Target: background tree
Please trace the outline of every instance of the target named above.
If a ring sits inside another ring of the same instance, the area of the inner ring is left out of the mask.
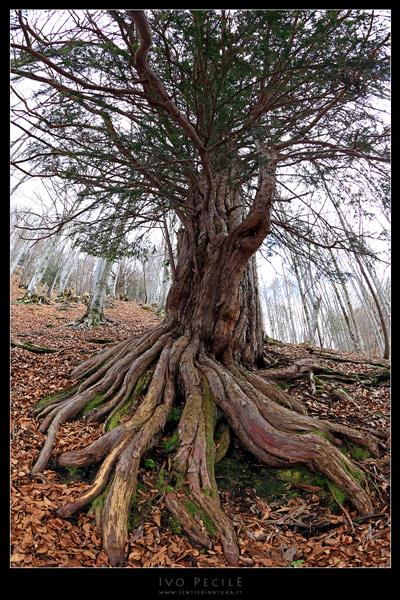
[[[387,131],[373,107],[373,99],[386,93],[389,66],[386,25],[382,16],[370,11],[335,10],[267,11],[108,11],[69,11],[66,27],[54,26],[57,14],[16,11],[13,21],[13,74],[40,84],[36,100],[26,102],[16,82],[15,93],[23,102],[22,117],[16,112],[15,124],[25,131],[24,118],[34,130],[26,155],[13,165],[35,176],[61,177],[83,187],[75,218],[98,206],[107,211],[122,191],[129,194],[128,220],[135,226],[157,222],[172,209],[180,220],[175,276],[166,301],[166,319],[150,333],[122,342],[77,367],[72,374],[80,383],[37,408],[48,436],[33,472],[46,468],[60,424],[80,414],[96,398],[101,398],[89,418],[107,417],[104,436],[89,447],[61,455],[60,465],[81,466],[103,461],[91,490],[58,512],[67,517],[105,491],[105,499],[97,513],[104,545],[112,564],[123,561],[128,511],[135,492],[139,461],[163,429],[173,403],[182,406],[177,449],[171,468],[164,503],[193,539],[208,547],[213,537],[220,537],[227,561],[236,565],[240,556],[234,528],[221,509],[214,475],[216,406],[224,413],[237,436],[258,459],[271,466],[298,464],[320,471],[346,492],[353,505],[364,514],[373,509],[362,474],[336,446],[334,438],[342,436],[378,452],[374,438],[341,425],[308,417],[295,401],[251,370],[263,363],[263,339],[255,254],[273,226],[289,230],[318,244],[318,239],[301,220],[291,225],[282,213],[277,219],[273,207],[286,200],[290,183],[308,180],[308,185],[316,185],[315,165],[324,166],[329,182],[360,163],[370,178],[388,162]],[[202,515],[210,527],[203,529],[194,515]]]

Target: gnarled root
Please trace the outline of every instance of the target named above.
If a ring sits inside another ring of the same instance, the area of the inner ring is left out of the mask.
[[[295,398],[291,397],[290,395],[271,383],[260,377],[259,372],[257,373],[241,368],[237,366],[236,371],[238,375],[243,377],[255,388],[271,400],[298,413],[306,415],[307,411],[305,405]]]
[[[101,438],[83,450],[63,454],[58,462],[65,466],[80,466],[96,463],[108,453],[98,472],[95,482],[89,490],[75,502],[65,506],[58,511],[59,516],[69,516],[96,498],[105,489],[113,470],[114,475],[101,507],[96,516],[101,533],[103,544],[112,565],[119,565],[125,559],[125,546],[127,539],[127,525],[130,506],[136,491],[137,475],[142,454],[150,448],[158,433],[163,429],[174,398],[173,374],[170,369],[171,340],[162,351],[151,383],[145,397],[132,417],[107,433]]]
[[[43,412],[47,414],[39,429],[43,433],[47,432],[47,437],[37,461],[32,469],[32,474],[36,474],[46,469],[49,460],[53,449],[56,437],[61,425],[77,416],[81,412],[93,406],[92,417],[97,406],[111,396],[111,401],[101,407],[102,416],[113,409],[118,402],[132,391],[139,378],[154,359],[167,339],[166,326],[160,326],[151,333],[123,342],[98,354],[81,365],[71,373],[73,377],[86,378],[78,387],[74,386],[70,391],[74,392],[71,397],[66,391],[67,398],[61,393],[49,399],[49,404],[45,406],[40,402],[34,407],[33,411],[43,410],[37,414],[43,416]],[[146,350],[154,349],[145,356]]]
[[[340,435],[368,448],[372,455],[378,455],[377,441],[371,435],[362,433],[345,426],[297,414],[271,401],[243,379],[239,378],[236,369],[230,365],[230,371],[208,357],[202,357],[201,367],[208,380],[217,404],[226,414],[232,427],[245,446],[263,462],[272,466],[304,465],[315,471],[319,471],[344,491],[357,510],[363,514],[368,514],[372,509],[371,501],[363,486],[366,483],[362,471],[353,466],[350,460],[338,450],[334,444],[340,445],[340,440],[335,436]]]
[[[216,408],[208,382],[194,364],[195,346],[190,345],[182,355],[180,370],[184,385],[186,401],[178,429],[179,439],[179,447],[174,459],[173,468],[179,493],[167,493],[165,499],[166,506],[172,514],[181,524],[186,533],[196,542],[206,547],[210,547],[212,539],[220,538],[226,560],[231,565],[238,565],[239,548],[235,531],[232,524],[221,509],[214,471],[215,457],[216,452],[214,438],[216,415]],[[199,530],[199,522],[202,526]]]
[[[74,321],[68,324],[68,326],[79,328],[91,328],[100,326],[104,325],[108,322],[111,322],[111,320],[107,318],[103,311],[102,311],[88,307],[88,308],[84,315],[83,315]]]
[[[37,473],[46,468],[61,423],[80,415],[89,420],[106,419],[104,434],[88,447],[62,454],[58,460],[61,466],[80,467],[101,463],[94,483],[81,497],[59,509],[58,515],[68,517],[89,504],[94,508],[104,547],[112,565],[121,564],[125,558],[128,533],[128,516],[135,496],[139,466],[143,454],[156,443],[166,424],[178,387],[185,400],[177,431],[178,444],[164,491],[165,506],[180,523],[188,536],[207,549],[219,538],[228,564],[237,565],[240,560],[239,546],[233,525],[221,508],[214,472],[214,465],[226,452],[229,442],[229,430],[217,422],[220,410],[245,446],[261,461],[273,467],[303,465],[324,475],[347,494],[348,498],[363,515],[373,511],[362,472],[339,449],[342,437],[367,447],[372,454],[377,454],[377,443],[374,437],[342,425],[309,417],[300,403],[293,403],[288,394],[237,364],[229,362],[223,364],[205,354],[202,346],[197,338],[176,334],[165,322],[150,332],[104,350],[75,369],[72,375],[81,380],[76,385],[43,400],[35,406],[32,413],[44,418],[40,430],[49,434],[32,472]]]
[[[51,300],[43,295],[42,294],[32,293],[26,292],[25,295],[17,300],[19,303],[28,304],[42,304],[49,305],[51,304]]]

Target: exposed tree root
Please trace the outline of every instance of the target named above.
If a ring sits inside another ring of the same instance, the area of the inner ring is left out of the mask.
[[[297,414],[271,401],[234,374],[216,362],[204,357],[202,367],[212,389],[215,401],[227,416],[232,427],[238,436],[251,452],[263,462],[272,466],[293,465],[304,465],[315,471],[321,472],[343,490],[356,508],[363,514],[372,510],[371,500],[362,486],[365,482],[362,472],[356,468],[352,464],[330,441],[339,445],[339,440],[334,434],[343,436],[360,445],[367,447],[371,454],[378,455],[378,445],[376,440],[368,434],[359,432],[345,426]]]
[[[243,377],[255,388],[269,398],[281,405],[291,409],[301,414],[307,414],[307,409],[300,401],[292,397],[275,385],[271,384],[260,376],[260,370],[257,373],[238,367],[236,373],[241,375]]]
[[[216,444],[215,453],[215,464],[219,463],[225,456],[229,448],[230,444],[230,432],[229,425],[224,422],[216,429],[215,440],[215,446]]]
[[[272,368],[260,370],[256,371],[258,376],[273,381],[288,381],[300,378],[310,371],[315,371],[321,368],[316,362],[316,361],[310,358],[306,358],[304,359],[300,359],[288,366],[284,367]]]
[[[90,297],[89,294],[85,294],[79,295],[75,293],[71,290],[68,290],[63,293],[58,295],[54,300],[57,303],[65,302],[80,303],[78,302],[88,305],[90,301]]]
[[[68,324],[68,326],[79,328],[91,328],[100,326],[105,325],[109,322],[113,322],[107,318],[103,311],[101,311],[94,309],[89,306],[85,314],[80,317],[74,321]]]
[[[372,374],[364,375],[357,373],[347,373],[321,365],[311,358],[304,358],[296,361],[292,364],[288,366],[259,370],[257,372],[258,377],[274,382],[287,382],[302,378],[305,374],[318,374],[319,378],[347,383],[359,382],[365,385],[373,385],[382,381],[388,380],[390,377],[389,367],[384,367],[384,371],[376,372]],[[344,362],[357,363],[360,361],[345,360]]]
[[[303,465],[314,471],[319,471],[345,492],[348,499],[362,514],[372,513],[372,507],[363,473],[338,449],[344,437],[358,445],[364,446],[375,456],[379,450],[374,436],[342,425],[308,417],[303,405],[275,386],[252,372],[233,362],[223,364],[204,352],[202,345],[194,336],[179,335],[166,324],[162,324],[150,332],[120,343],[99,353],[75,369],[71,375],[81,381],[68,390],[43,399],[31,411],[39,418],[43,418],[40,430],[48,435],[32,473],[38,473],[46,468],[60,426],[68,420],[80,416],[91,421],[105,419],[105,434],[87,447],[62,454],[58,459],[61,466],[80,467],[101,463],[94,484],[79,499],[59,509],[58,514],[67,518],[90,503],[95,511],[104,546],[112,565],[121,564],[125,558],[128,533],[128,516],[135,498],[138,472],[142,455],[159,441],[174,402],[183,400],[184,404],[177,431],[177,448],[166,478],[164,493],[165,505],[193,541],[208,548],[219,538],[228,564],[235,565],[240,561],[239,547],[234,527],[221,508],[214,472],[214,464],[223,457],[229,445],[229,428],[217,420],[221,410],[231,427],[247,448],[261,461],[273,467]]]
[[[18,299],[17,302],[24,304],[42,304],[49,305],[51,304],[51,300],[40,294],[33,293],[33,294],[26,292],[24,296]]]
[[[53,348],[44,347],[44,346],[35,345],[29,342],[19,342],[15,340],[11,342],[11,347],[15,347],[24,349],[31,352],[41,354],[58,352],[58,350]]]
[[[179,447],[175,457],[173,466],[178,490],[183,484],[184,492],[180,498],[175,492],[167,494],[165,499],[167,508],[181,523],[184,530],[195,541],[210,548],[212,538],[220,537],[226,560],[230,565],[238,565],[239,547],[233,526],[221,509],[214,471],[215,457],[215,448],[214,435],[216,415],[216,407],[207,381],[195,366],[196,345],[191,344],[182,354],[180,369],[184,385],[186,401],[178,429],[179,435]],[[199,520],[202,526],[199,532]]]
[[[359,358],[361,359],[351,358],[351,359],[343,356],[333,351],[320,348],[316,348],[312,346],[307,346],[306,349],[307,351],[316,356],[325,360],[329,360],[339,362],[368,365],[377,366],[388,369],[390,364],[389,360],[378,360]]]

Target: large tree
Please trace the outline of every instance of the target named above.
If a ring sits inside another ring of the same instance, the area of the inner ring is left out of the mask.
[[[46,469],[61,424],[84,413],[92,420],[106,419],[104,435],[88,447],[61,455],[60,465],[76,467],[102,462],[94,484],[83,496],[59,510],[60,515],[69,516],[101,495],[97,513],[103,543],[113,566],[124,560],[128,513],[135,490],[141,456],[156,443],[174,404],[182,406],[177,450],[171,465],[164,503],[193,539],[207,547],[219,536],[228,564],[238,564],[239,548],[233,526],[221,509],[214,473],[217,417],[222,413],[241,442],[261,461],[270,466],[301,465],[321,472],[342,489],[361,514],[373,509],[362,472],[338,449],[341,436],[366,447],[375,455],[379,449],[373,436],[336,423],[308,417],[303,405],[256,373],[263,362],[263,335],[254,255],[279,219],[273,205],[299,193],[297,187],[306,175],[308,185],[317,180],[316,167],[324,171],[326,180],[333,180],[360,164],[371,178],[388,163],[387,131],[374,108],[375,98],[385,96],[389,69],[385,15],[355,10],[313,10],[167,11],[115,10],[56,12],[17,10],[12,20],[14,58],[15,94],[21,102],[15,112],[15,124],[32,139],[25,156],[13,164],[32,176],[56,176],[81,187],[82,203],[75,217],[101,206],[112,215],[113,198],[124,193],[136,199],[128,212],[133,226],[160,222],[167,211],[174,210],[181,224],[164,322],[151,331],[107,349],[76,368],[71,375],[77,382],[72,388],[40,403],[36,410],[47,438],[32,473]],[[19,82],[28,78],[41,85],[29,99]]]

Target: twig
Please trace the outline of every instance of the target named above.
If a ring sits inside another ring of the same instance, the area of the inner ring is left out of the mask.
[[[331,488],[331,492],[334,497],[335,500],[341,509],[347,520],[350,526],[350,528],[353,534],[355,533],[354,525],[352,520],[347,510],[346,509],[338,499],[334,491]]]
[[[374,518],[383,517],[385,516],[385,513],[371,513],[366,515],[354,518],[354,522],[358,523],[366,520]]]

